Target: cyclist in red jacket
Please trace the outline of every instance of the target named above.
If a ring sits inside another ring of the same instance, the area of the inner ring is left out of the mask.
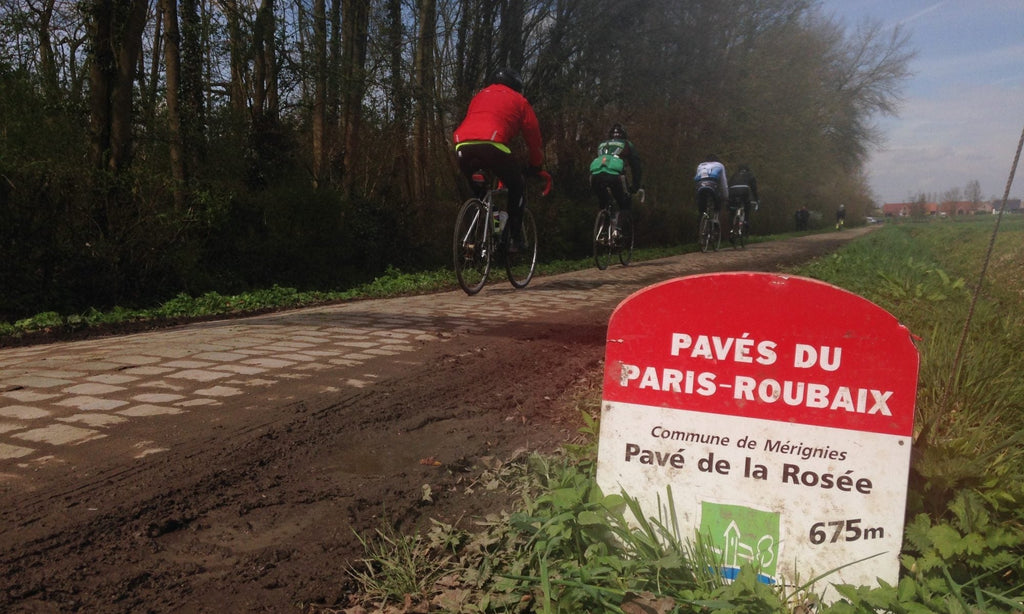
[[[530,104],[522,94],[523,84],[521,78],[515,71],[506,68],[498,70],[489,85],[474,96],[469,105],[466,117],[455,130],[453,138],[461,172],[469,179],[476,170],[485,169],[492,171],[504,184],[508,190],[509,225],[512,230],[512,245],[517,247],[522,244],[522,214],[525,203],[525,185],[523,173],[509,146],[512,139],[521,133],[529,151],[527,174],[535,175],[540,172],[543,160],[542,141],[538,120]]]

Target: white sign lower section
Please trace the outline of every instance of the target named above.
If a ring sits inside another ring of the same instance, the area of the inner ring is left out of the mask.
[[[736,544],[736,548],[720,547],[724,572],[752,563],[766,582],[789,583],[829,572],[828,582],[874,586],[877,577],[895,577],[898,573],[904,506],[892,504],[906,496],[906,473],[889,469],[909,465],[910,441],[904,437],[864,432],[852,439],[847,432],[810,426],[605,401],[602,412],[597,480],[605,493],[659,493],[663,502],[670,485],[679,526],[696,527],[714,543]],[[643,509],[647,517],[657,517],[659,510]],[[848,517],[851,509],[859,510],[857,517]]]

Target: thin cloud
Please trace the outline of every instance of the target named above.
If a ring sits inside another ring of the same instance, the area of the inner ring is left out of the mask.
[[[910,16],[897,21],[897,25],[906,25],[936,10],[946,4],[946,0],[943,0],[925,8]]]

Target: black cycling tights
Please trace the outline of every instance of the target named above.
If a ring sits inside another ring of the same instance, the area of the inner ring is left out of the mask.
[[[710,188],[700,187],[697,192],[697,202],[699,211],[702,216],[707,209],[709,204],[713,205],[715,214],[718,214],[721,210],[721,205],[720,200],[716,191]]]

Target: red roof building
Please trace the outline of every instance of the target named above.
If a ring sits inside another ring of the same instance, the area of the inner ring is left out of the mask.
[[[981,213],[992,213],[994,207],[1000,204],[987,201],[948,201],[939,203],[931,202],[922,203],[918,202],[884,203],[882,207],[883,215],[887,217],[909,217],[915,214],[927,216],[943,215],[944,216],[969,215]],[[1014,210],[1012,206],[1008,201],[1008,210]]]

